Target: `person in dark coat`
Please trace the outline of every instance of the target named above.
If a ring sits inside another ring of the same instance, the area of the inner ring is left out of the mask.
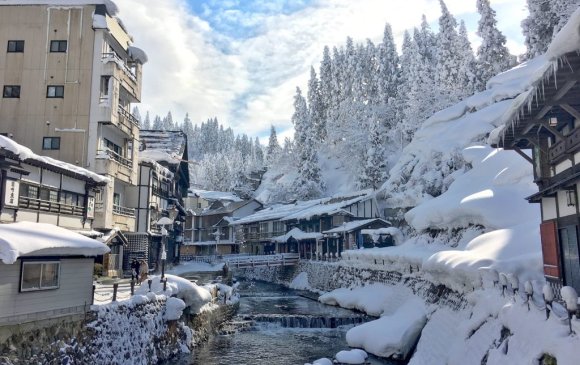
[[[135,279],[138,280],[139,280],[140,274],[140,269],[141,265],[139,260],[135,260]]]
[[[136,259],[132,259],[130,267],[131,269],[131,280],[134,281],[138,276],[139,272],[137,266],[137,261]]]

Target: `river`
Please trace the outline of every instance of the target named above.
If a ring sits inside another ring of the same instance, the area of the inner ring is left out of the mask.
[[[178,365],[202,364],[206,365],[238,365],[251,364],[300,365],[324,357],[332,358],[339,351],[348,349],[345,338],[346,330],[356,323],[361,323],[370,319],[362,314],[340,308],[325,305],[303,296],[305,293],[274,284],[255,281],[241,281],[239,288],[241,297],[238,314],[226,325],[221,333],[212,337],[205,343],[194,349],[192,354],[181,358],[171,364]],[[367,364],[400,364],[371,356]]]

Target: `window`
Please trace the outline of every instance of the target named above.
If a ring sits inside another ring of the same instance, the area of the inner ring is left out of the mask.
[[[66,52],[67,50],[67,41],[65,40],[52,40],[50,43],[50,52]]]
[[[284,232],[284,223],[279,221],[275,221],[274,223],[273,221],[273,231],[278,233],[283,232]]]
[[[38,198],[38,187],[36,186],[26,184],[22,184],[20,185],[19,196],[22,197],[36,199]]]
[[[47,98],[63,98],[64,96],[64,86],[62,85],[52,85],[47,87]]]
[[[52,289],[57,289],[59,286],[59,280],[60,262],[56,261],[30,262],[28,261],[23,261],[21,269],[21,281],[20,290],[21,292],[28,291],[32,291]]]
[[[103,98],[104,98],[109,95],[109,81],[111,77],[112,76],[101,76],[100,89],[100,97]]]
[[[20,96],[20,86],[18,85],[5,85],[3,89],[3,97],[6,98],[19,98]]]
[[[267,221],[266,223],[260,223],[260,227],[259,229],[260,233],[264,233],[269,232],[268,225]]]
[[[122,147],[116,144],[105,138],[104,141],[106,148],[107,148],[116,154],[120,156],[124,155],[123,154]]]
[[[120,202],[120,194],[116,193],[114,193],[113,196],[113,205],[119,206],[121,205]]]
[[[60,137],[44,137],[43,140],[43,150],[59,150],[60,148]]]
[[[8,41],[7,52],[12,53],[20,53],[24,52],[24,41],[22,40],[10,40]]]
[[[75,192],[62,191],[60,195],[60,203],[72,206],[83,207],[84,205],[84,196],[80,194],[74,193]]]

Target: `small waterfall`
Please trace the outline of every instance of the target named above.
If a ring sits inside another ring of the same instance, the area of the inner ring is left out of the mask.
[[[364,316],[341,317],[302,315],[298,314],[294,315],[280,314],[257,314],[243,317],[246,320],[251,320],[258,323],[271,323],[280,325],[281,327],[290,328],[336,328],[340,326],[357,325],[369,320]]]

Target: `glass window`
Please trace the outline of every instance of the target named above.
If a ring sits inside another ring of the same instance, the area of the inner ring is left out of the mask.
[[[7,52],[12,53],[20,53],[24,52],[24,40],[9,40],[8,43],[7,48]]]
[[[43,140],[43,149],[46,150],[59,150],[60,148],[60,137],[44,137]]]
[[[58,202],[58,192],[53,190],[50,190],[49,193],[49,200],[52,202]]]
[[[47,87],[47,98],[63,98],[64,96],[64,86],[62,85],[51,85]]]
[[[43,188],[40,189],[40,194],[39,199],[42,200],[47,201],[49,200],[49,196],[50,190]]]
[[[5,85],[3,89],[3,97],[6,98],[20,98],[20,86],[18,85]]]
[[[67,41],[65,40],[52,40],[50,43],[50,52],[66,52],[67,50]]]
[[[22,261],[22,269],[20,291],[27,291],[42,290],[51,289],[55,289],[59,287],[59,279],[60,263],[56,261],[50,262],[51,261],[41,262],[30,262]]]

